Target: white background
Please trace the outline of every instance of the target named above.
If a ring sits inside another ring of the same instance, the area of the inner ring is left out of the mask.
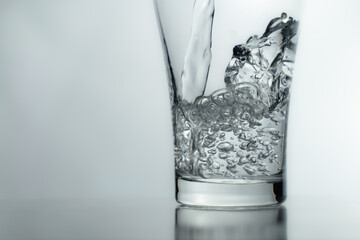
[[[117,1],[0,1],[0,199],[13,199],[94,198],[147,197],[174,199],[174,179],[170,109],[167,85],[159,37],[152,2],[148,0]],[[328,1],[307,1],[304,9],[291,102],[288,142],[288,194],[291,199],[303,196],[316,196],[347,200],[360,204],[359,178],[360,160],[360,81],[359,77],[360,63],[360,0]]]

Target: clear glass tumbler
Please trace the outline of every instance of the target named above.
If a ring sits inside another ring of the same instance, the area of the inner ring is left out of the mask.
[[[176,198],[178,202],[188,205],[207,206],[256,206],[277,204],[285,201],[285,157],[287,120],[288,116],[289,90],[292,82],[298,34],[301,0],[154,0],[155,8],[163,47],[170,92],[175,148]]]

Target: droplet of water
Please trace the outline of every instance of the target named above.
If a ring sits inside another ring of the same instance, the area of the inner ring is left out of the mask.
[[[288,22],[289,18],[287,14],[283,12],[281,15],[281,19],[283,23],[284,23]]]

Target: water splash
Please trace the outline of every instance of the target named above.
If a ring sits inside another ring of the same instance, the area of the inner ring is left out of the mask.
[[[252,83],[259,89],[263,103],[272,111],[278,105],[286,101],[289,94],[289,89],[292,78],[292,74],[296,48],[296,44],[293,38],[296,35],[299,23],[285,13],[282,13],[280,17],[272,19],[268,25],[264,33],[260,38],[256,35],[251,36],[245,44],[236,45],[233,49],[233,55],[225,72],[225,82],[227,86],[243,82]]]

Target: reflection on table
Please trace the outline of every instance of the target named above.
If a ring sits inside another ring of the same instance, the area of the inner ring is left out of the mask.
[[[214,209],[196,208],[181,206],[176,209],[175,224],[175,240],[212,240],[210,239],[219,240],[233,240],[237,239],[252,240],[287,240],[286,221],[286,208],[283,206],[270,207],[257,209]]]

